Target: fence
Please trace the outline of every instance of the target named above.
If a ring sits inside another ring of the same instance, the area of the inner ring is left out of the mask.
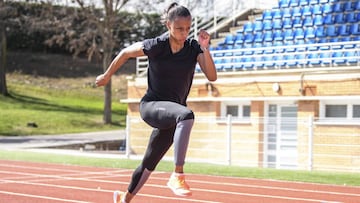
[[[199,162],[252,167],[304,170],[322,170],[341,171],[360,172],[360,125],[356,125],[354,121],[349,121],[350,124],[335,124],[329,125],[316,118],[287,118],[283,119],[273,118],[247,118],[239,120],[230,116],[226,117],[197,117],[192,132],[187,155],[187,161],[192,162]],[[126,156],[133,158],[142,158],[152,129],[145,124],[140,118],[127,116],[127,123]],[[173,149],[171,148],[163,159],[173,160]]]

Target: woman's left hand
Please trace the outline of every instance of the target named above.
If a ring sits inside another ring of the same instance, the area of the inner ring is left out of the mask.
[[[199,43],[202,48],[206,48],[206,50],[209,46],[210,38],[209,32],[208,34],[205,30],[200,30],[198,35],[198,39]]]

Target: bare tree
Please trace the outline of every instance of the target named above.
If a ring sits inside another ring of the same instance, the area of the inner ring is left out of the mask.
[[[118,24],[124,21],[119,20],[120,16],[119,14],[121,10],[129,0],[102,0],[99,6],[100,1],[76,0],[72,1],[79,6],[70,8],[66,7],[62,7],[60,10],[60,20],[58,12],[56,17],[53,16],[49,23],[51,23],[59,30],[45,42],[48,45],[69,46],[65,48],[73,52],[74,56],[86,52],[89,60],[96,58],[102,60],[102,65],[103,71],[106,71],[114,56],[114,49],[118,42],[117,38],[120,30],[125,30],[132,25]],[[105,124],[110,124],[112,121],[112,85],[111,81],[104,87],[104,107],[103,120]]]
[[[116,29],[119,25],[116,24],[117,22],[118,13],[129,0],[102,0],[103,11],[104,13],[103,18],[99,18],[99,15],[97,15],[98,10],[97,10],[94,2],[92,5],[88,5],[82,0],[76,0],[86,17],[92,24],[96,26],[99,35],[101,39],[97,41],[94,37],[92,40],[92,44],[91,48],[92,49],[88,50],[89,57],[102,51],[102,64],[104,72],[108,67],[113,57],[113,53],[116,40]],[[103,119],[104,123],[108,124],[112,122],[112,113],[111,109],[112,97],[112,93],[111,89],[112,85],[111,80],[104,88],[104,110]]]
[[[7,48],[7,44],[6,31],[7,27],[6,22],[8,18],[10,18],[13,11],[11,8],[5,5],[4,0],[0,0],[0,94],[5,95],[3,96],[8,96],[8,93],[6,81],[6,66]]]

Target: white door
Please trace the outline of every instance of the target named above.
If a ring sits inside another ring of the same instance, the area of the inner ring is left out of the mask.
[[[297,105],[291,105],[269,104],[268,107],[268,115],[266,124],[265,139],[265,166],[270,168],[293,169],[297,167],[298,160],[297,141],[298,141],[297,134]]]

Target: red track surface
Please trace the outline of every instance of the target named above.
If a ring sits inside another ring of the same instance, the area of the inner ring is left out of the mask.
[[[0,203],[35,203],[62,202],[85,203],[89,202],[102,203],[112,203],[112,192],[117,189],[125,190],[132,174],[132,170],[77,166],[0,160]],[[360,187],[339,186],[318,184],[278,181],[210,176],[187,174],[187,180],[191,187],[193,192],[193,197],[185,198],[174,196],[172,192],[165,186],[170,173],[154,172],[147,183],[133,201],[135,203],[160,203],[183,202],[213,203],[217,202],[230,203],[257,203],[310,202],[335,202],[360,203]]]

